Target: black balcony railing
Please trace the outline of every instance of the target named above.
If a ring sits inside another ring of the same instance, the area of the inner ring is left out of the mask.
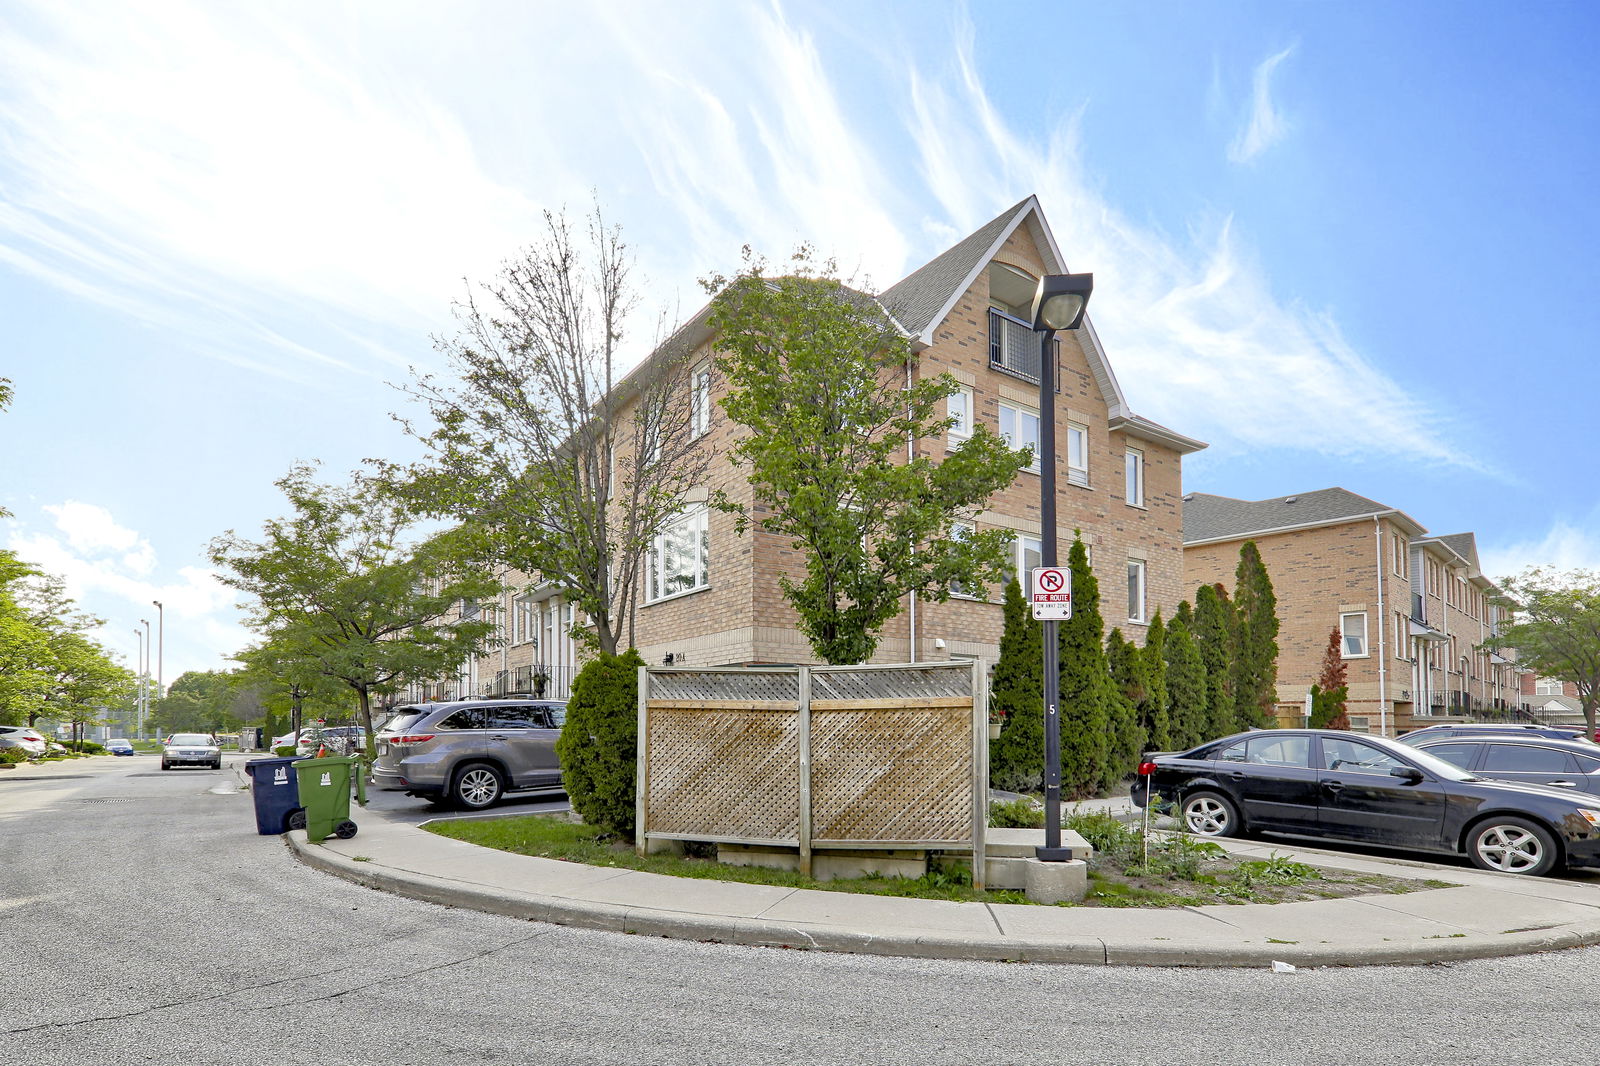
[[[1040,335],[1032,330],[1028,324],[992,307],[989,311],[990,362],[991,368],[1037,385],[1040,378]],[[1055,375],[1056,392],[1061,390],[1060,372]],[[1059,340],[1054,348],[1059,370]]]

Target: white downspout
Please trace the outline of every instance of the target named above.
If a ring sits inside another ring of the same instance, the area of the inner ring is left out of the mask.
[[[1389,708],[1386,685],[1386,643],[1385,639],[1386,619],[1384,588],[1385,581],[1381,519],[1374,514],[1377,588],[1378,648],[1379,656],[1378,669],[1380,725],[1380,736],[1389,736],[1388,713]]]

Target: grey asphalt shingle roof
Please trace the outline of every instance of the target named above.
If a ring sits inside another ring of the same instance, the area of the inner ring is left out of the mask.
[[[1024,198],[967,237],[883,292],[879,300],[911,336],[922,334],[984,258],[989,249],[1005,230],[1028,200]]]
[[[1458,556],[1471,564],[1474,568],[1478,567],[1478,559],[1475,542],[1475,535],[1469,532],[1460,534],[1440,536],[1426,539],[1437,542]]]
[[[1195,492],[1184,497],[1184,542],[1192,543],[1220,538],[1242,536],[1269,530],[1328,522],[1389,512],[1394,509],[1341,488],[1330,488],[1257,501],[1249,501]]]

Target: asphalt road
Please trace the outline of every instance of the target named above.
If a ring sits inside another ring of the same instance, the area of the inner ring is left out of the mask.
[[[52,780],[0,779],[0,1066],[113,1066],[124,1063],[231,1064],[650,1063],[837,1063],[1298,1064],[1589,1063],[1600,1009],[1600,949],[1423,968],[1269,971],[1090,968],[903,960],[656,940],[546,925],[418,903],[347,884],[298,865],[279,838],[255,836],[249,793],[234,792],[235,770],[160,772],[153,759],[103,759]],[[387,793],[374,802],[432,815],[417,802]]]

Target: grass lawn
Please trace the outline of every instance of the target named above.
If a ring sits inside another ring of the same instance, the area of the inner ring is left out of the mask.
[[[1101,815],[1093,824],[1069,824],[1097,847],[1090,871],[1090,894],[1081,902],[1064,906],[1155,907],[1239,903],[1268,903],[1380,893],[1394,893],[1444,886],[1444,882],[1407,880],[1321,869],[1275,857],[1265,860],[1235,860],[1214,843],[1176,834],[1152,835],[1148,848],[1141,834]],[[787,870],[719,864],[706,844],[707,856],[636,855],[631,842],[619,841],[596,828],[545,815],[434,822],[426,827],[429,831],[466,842],[527,855],[676,876],[831,891],[954,901],[1029,904],[1022,891],[973,891],[969,864],[960,861],[916,879],[877,876],[821,882]]]

